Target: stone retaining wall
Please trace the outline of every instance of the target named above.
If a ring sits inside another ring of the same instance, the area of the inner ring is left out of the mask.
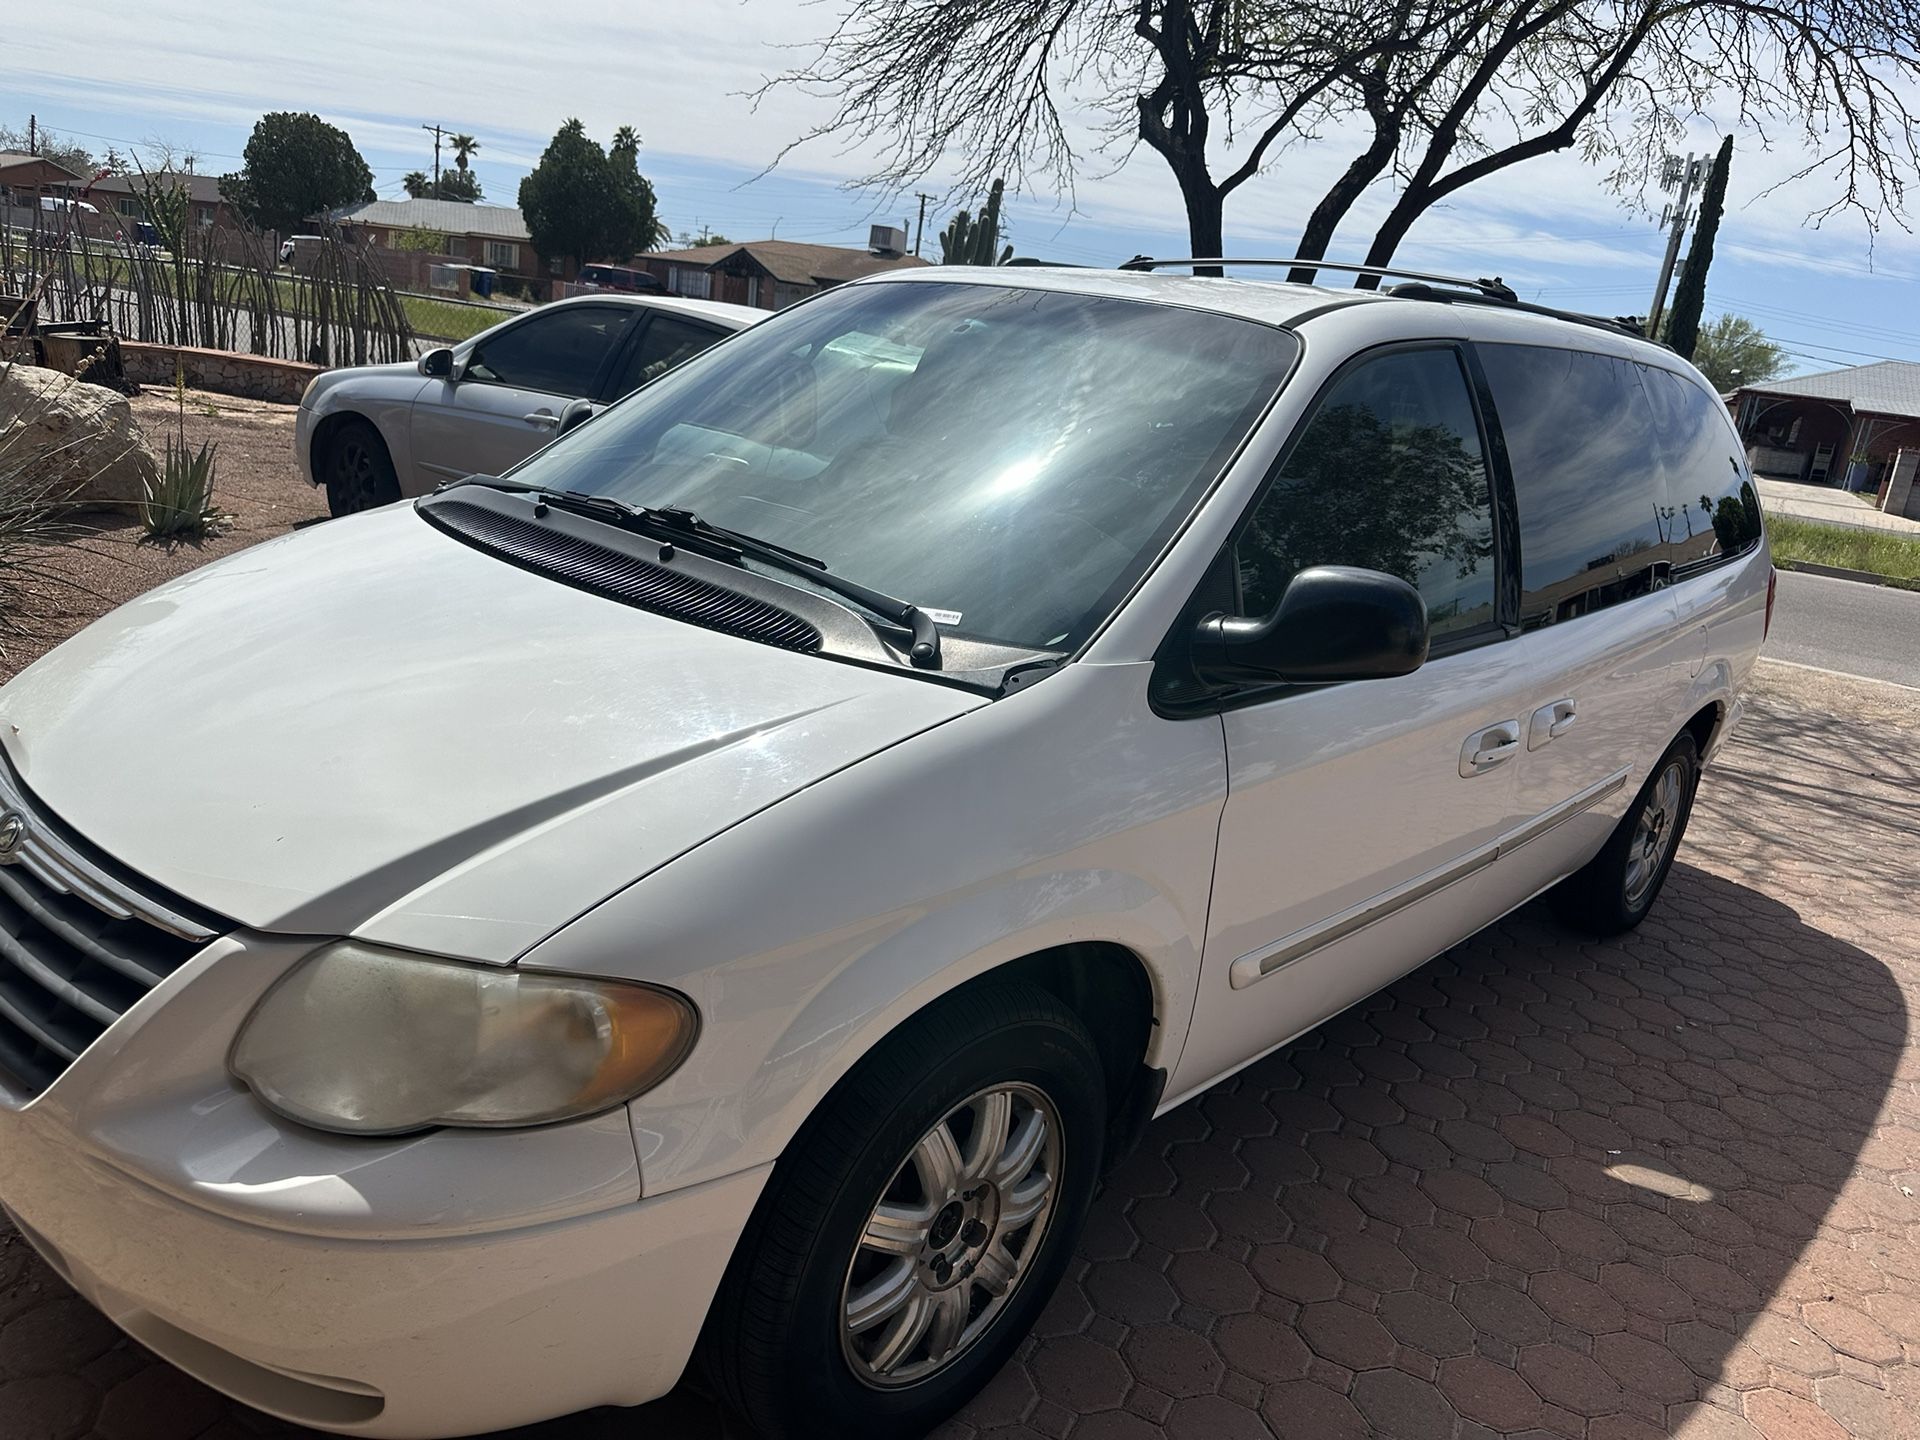
[[[305,363],[235,352],[122,340],[121,347],[126,377],[144,385],[171,386],[175,381],[176,363],[188,386],[224,394],[292,404],[299,401],[308,383],[325,367]]]

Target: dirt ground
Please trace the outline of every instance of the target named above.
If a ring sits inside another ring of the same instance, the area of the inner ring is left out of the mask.
[[[17,581],[17,607],[0,630],[0,681],[11,678],[38,656],[117,605],[173,577],[219,557],[327,517],[325,496],[303,482],[292,453],[295,407],[188,390],[182,407],[173,391],[151,388],[131,400],[134,415],[156,453],[162,453],[167,435],[182,433],[194,449],[209,440],[217,445],[215,499],[231,519],[218,535],[197,543],[157,544],[143,540],[138,522],[131,516],[100,514],[77,518],[73,537],[39,549],[26,559],[41,576]]]

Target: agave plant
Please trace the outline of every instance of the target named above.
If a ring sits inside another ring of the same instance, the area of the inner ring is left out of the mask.
[[[145,537],[155,540],[200,540],[218,531],[228,518],[216,508],[213,495],[217,445],[209,440],[195,453],[184,442],[168,435],[164,461],[157,480],[149,483],[138,512]]]

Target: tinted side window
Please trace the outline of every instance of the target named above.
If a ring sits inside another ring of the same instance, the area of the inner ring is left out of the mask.
[[[1738,444],[1721,403],[1694,383],[1665,370],[1646,366],[1641,376],[1653,410],[1662,457],[1665,501],[1662,512],[1677,580],[1722,558],[1742,553],[1758,543],[1762,529],[1758,495],[1745,473]]]
[[[1650,408],[1632,364],[1612,357],[1545,347],[1487,344],[1478,347],[1512,468],[1520,526],[1523,627],[1530,628],[1572,618],[1644,595],[1666,583],[1671,564],[1660,507],[1665,503]]]
[[[613,398],[624,396],[724,337],[725,331],[660,312],[652,316],[645,331],[625,361],[624,371],[614,389]]]
[[[1414,583],[1426,601],[1435,639],[1493,623],[1495,584],[1490,486],[1476,417],[1458,354],[1450,348],[1395,352],[1361,364],[1336,381],[1290,449],[1239,542],[1236,557],[1243,615],[1270,614],[1294,573],[1317,564],[1342,564],[1384,571]]]
[[[604,362],[634,313],[628,306],[564,306],[543,313],[483,341],[469,359],[465,374],[470,378],[568,396],[587,396]]]

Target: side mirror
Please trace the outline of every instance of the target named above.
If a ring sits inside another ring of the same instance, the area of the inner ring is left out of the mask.
[[[575,398],[562,409],[556,434],[564,434],[593,418],[598,411],[592,402],[583,398]]]
[[[454,370],[454,352],[449,347],[440,347],[424,353],[417,362],[417,369],[421,375],[430,378],[451,378]]]
[[[1409,673],[1423,665],[1429,648],[1429,625],[1424,603],[1414,586],[1401,579],[1376,571],[1344,566],[1317,566],[1299,572],[1290,582],[1272,616],[1260,620],[1212,615],[1201,622],[1192,643],[1194,667],[1205,680],[1221,683],[1315,683],[1386,678]]]

